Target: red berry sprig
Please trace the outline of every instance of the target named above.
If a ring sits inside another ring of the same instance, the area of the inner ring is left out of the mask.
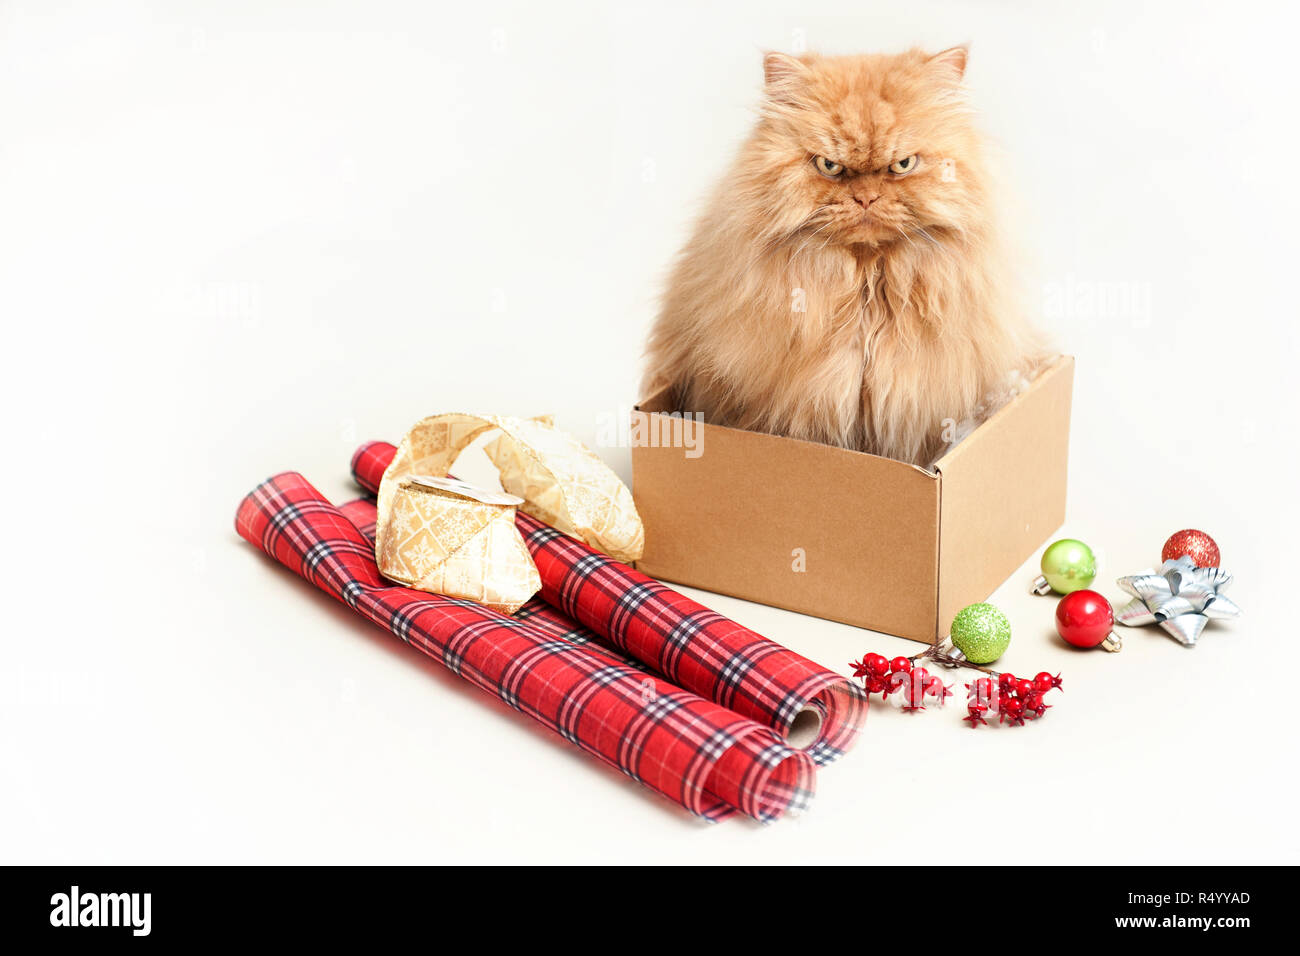
[[[868,695],[879,693],[884,701],[893,693],[899,692],[904,703],[901,709],[907,712],[925,709],[926,700],[938,706],[943,706],[952,691],[939,677],[932,675],[923,667],[914,667],[912,659],[902,656],[890,660],[879,654],[869,652],[859,661],[849,662],[854,669],[854,676],[862,679]]]
[[[1062,676],[1040,671],[1033,680],[1018,677],[1008,672],[999,673],[967,662],[958,666],[973,667],[990,675],[966,685],[968,692],[967,715],[963,718],[972,728],[989,723],[988,718],[996,713],[999,722],[1022,726],[1029,720],[1041,718],[1051,706],[1044,702],[1044,695],[1053,690],[1062,689]],[[929,656],[931,651],[913,658],[900,656],[891,660],[878,653],[867,653],[861,660],[850,662],[854,677],[861,678],[869,695],[879,693],[883,701],[896,692],[901,692],[902,710],[909,712],[925,709],[926,700],[941,707],[952,694],[948,684],[915,663],[916,659]]]
[[[1044,702],[1044,694],[1055,689],[1063,689],[1060,674],[1054,676],[1047,672],[1041,672],[1032,680],[1017,677],[1009,672],[1004,672],[992,677],[983,677],[968,685],[968,715],[963,718],[972,728],[988,723],[986,715],[997,713],[999,724],[1010,721],[1013,725],[1023,726],[1026,720],[1041,718],[1051,706]]]

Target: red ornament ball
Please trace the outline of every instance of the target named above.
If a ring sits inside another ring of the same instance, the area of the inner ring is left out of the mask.
[[[1056,607],[1056,627],[1059,634],[1068,643],[1079,648],[1092,648],[1101,644],[1111,633],[1114,623],[1114,615],[1110,604],[1101,594],[1091,590],[1079,590],[1063,597]]]
[[[869,653],[863,658],[863,662],[870,673],[874,675],[881,676],[889,673],[890,667],[889,660],[882,655],[874,653]]]
[[[1170,536],[1163,546],[1161,557],[1162,562],[1177,559],[1184,556],[1189,557],[1197,567],[1220,567],[1220,551],[1215,541],[1205,532],[1195,529],[1183,529]]]

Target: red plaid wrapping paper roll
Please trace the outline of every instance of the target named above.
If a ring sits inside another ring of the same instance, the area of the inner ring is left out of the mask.
[[[807,750],[817,764],[826,764],[845,753],[859,733],[868,709],[864,690],[847,679],[709,609],[665,585],[601,553],[520,511],[515,519],[541,576],[541,599],[611,645],[677,685],[773,728],[785,739],[800,718],[816,721],[816,736]],[[396,447],[383,441],[362,445],[352,458],[353,475],[362,487],[374,494]]]
[[[392,585],[379,575],[371,542],[357,526],[373,519],[373,504],[335,508],[300,475],[285,472],[262,483],[239,505],[235,525],[240,535],[312,583],[455,672],[637,780],[706,819],[722,819],[738,810],[765,822],[808,805],[813,792],[814,766],[807,753],[790,749],[770,728],[639,670],[600,648],[564,639],[553,624],[545,627],[501,614],[471,602]]]

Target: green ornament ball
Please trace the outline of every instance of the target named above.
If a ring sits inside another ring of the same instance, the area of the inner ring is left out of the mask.
[[[1088,588],[1096,577],[1096,560],[1090,547],[1079,540],[1066,538],[1054,542],[1045,550],[1040,563],[1042,574],[1053,591],[1063,595]]]
[[[1011,639],[1011,625],[1005,614],[991,603],[976,603],[966,607],[957,614],[952,624],[950,635],[953,645],[964,654],[967,660],[976,664],[986,664],[995,661],[1006,651]]]

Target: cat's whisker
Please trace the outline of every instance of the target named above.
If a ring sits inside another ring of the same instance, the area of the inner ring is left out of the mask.
[[[796,226],[787,231],[773,234],[766,237],[762,242],[758,250],[756,260],[772,254],[795,239],[804,230],[815,221],[817,216],[829,207],[819,206]],[[832,220],[824,223],[813,233],[830,224]]]
[[[913,243],[910,237],[901,226],[896,226],[895,229],[899,234],[901,238],[915,249],[915,243]]]
[[[923,227],[919,227],[917,230],[918,234],[925,238],[928,241],[937,248],[940,247],[940,243]]]
[[[806,236],[802,243],[796,249],[791,258],[795,258],[799,256],[813,239],[823,230],[833,225],[833,220],[828,220],[812,232]],[[818,250],[824,249],[829,242],[831,237],[827,236]]]
[[[766,240],[760,250],[760,257],[769,255],[795,239],[815,221],[817,216],[828,207],[821,206],[816,209],[790,231],[775,237],[771,237]],[[792,257],[800,254],[807,243],[821,231],[832,224],[834,220],[826,220],[810,233],[806,235],[801,243],[796,249]]]

